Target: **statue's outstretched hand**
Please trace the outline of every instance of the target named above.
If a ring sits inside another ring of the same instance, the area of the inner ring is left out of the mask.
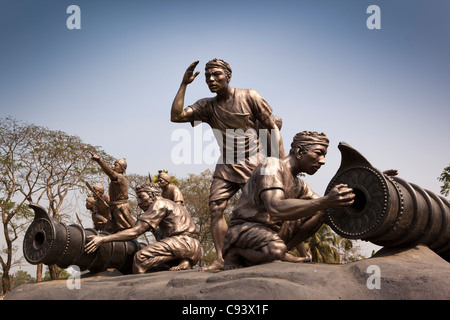
[[[182,79],[183,84],[187,84],[185,85],[192,83],[196,77],[197,77],[200,72],[198,71],[194,73],[194,71],[199,61],[197,60],[198,61],[194,61],[187,69],[183,77],[183,81]]]
[[[100,246],[103,242],[103,238],[102,236],[98,236],[92,235],[94,236],[88,236],[87,239],[91,241],[85,245],[85,250],[87,253],[91,253],[96,251]]]
[[[327,196],[329,202],[328,206],[332,208],[336,208],[345,207],[352,205],[354,201],[355,195],[352,188],[350,188],[345,184],[339,184],[337,185],[331,189]]]
[[[98,161],[100,158],[98,155],[91,152],[91,159],[95,161]]]

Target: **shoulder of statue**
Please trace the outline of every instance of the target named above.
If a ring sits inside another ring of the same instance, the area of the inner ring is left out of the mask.
[[[203,107],[209,105],[214,101],[216,100],[216,97],[206,97],[198,100],[192,105],[191,106],[191,107],[195,107],[195,106],[199,107]]]
[[[257,90],[249,88],[246,89],[235,89],[239,91],[236,91],[236,93],[244,94],[251,97],[259,97],[261,96]]]

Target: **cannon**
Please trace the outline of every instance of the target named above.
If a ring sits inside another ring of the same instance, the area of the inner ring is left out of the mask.
[[[144,246],[135,240],[129,241],[119,241],[102,244],[97,251],[89,254],[85,252],[84,247],[88,236],[93,235],[105,235],[108,233],[100,232],[90,228],[85,229],[75,224],[67,225],[49,216],[45,209],[39,205],[31,204],[30,207],[35,211],[35,216],[33,221],[28,228],[25,234],[23,244],[23,251],[25,259],[31,264],[35,265],[42,263],[48,265],[56,265],[61,268],[67,268],[72,265],[78,266],[81,272],[87,270],[93,273],[97,273],[105,270],[109,268],[114,268],[125,274],[131,273],[134,254]]]
[[[353,189],[355,196],[354,202],[350,207],[338,209],[329,208],[325,212],[326,222],[336,233],[345,238],[365,240],[384,247],[412,247],[420,244],[427,246],[443,258],[450,262],[450,205],[448,200],[416,185],[408,182],[396,176],[389,176],[372,166],[366,158],[348,144],[341,142],[338,147],[341,153],[341,165],[329,184],[325,192],[326,195],[337,184],[344,183]]]

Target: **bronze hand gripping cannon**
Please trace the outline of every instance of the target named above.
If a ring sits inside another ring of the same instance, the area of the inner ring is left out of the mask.
[[[97,251],[89,254],[85,252],[84,248],[87,236],[94,235],[98,235],[97,231],[89,228],[85,229],[77,225],[73,224],[68,226],[49,216],[43,207],[36,205],[29,205],[35,211],[35,218],[27,230],[24,238],[23,247],[24,258],[31,264],[36,264],[43,263],[47,265],[54,264],[61,268],[67,268],[72,265],[78,266],[81,271],[89,270],[94,273],[100,272],[110,268],[114,268],[125,274],[131,273],[134,254],[141,249],[140,245],[136,240],[128,241],[120,241],[102,244]]]
[[[326,189],[326,194],[337,184],[344,183],[353,188],[355,196],[354,204],[350,207],[341,209],[326,209],[326,222],[336,233],[345,238],[366,240],[378,245],[388,247],[410,247],[421,244],[426,245],[446,260],[450,262],[450,203],[444,198],[439,196],[412,183],[407,182],[400,178],[387,176],[375,168],[357,151],[347,144],[341,142],[338,147],[341,152],[341,165]]]

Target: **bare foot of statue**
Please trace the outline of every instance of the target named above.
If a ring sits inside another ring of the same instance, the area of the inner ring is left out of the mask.
[[[187,270],[191,269],[191,264],[189,260],[185,259],[184,259],[176,266],[172,267],[169,269],[170,271]]]
[[[222,259],[217,259],[210,265],[206,267],[201,268],[200,271],[212,271],[223,270],[224,266],[224,260]]]

